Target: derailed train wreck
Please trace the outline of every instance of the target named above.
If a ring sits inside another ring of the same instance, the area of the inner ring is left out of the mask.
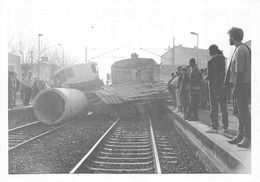
[[[128,118],[134,117],[139,113],[135,104],[141,102],[160,101],[168,99],[168,94],[165,90],[166,85],[159,81],[159,67],[153,59],[143,58],[133,58],[131,59],[127,59],[115,62],[112,66],[111,70],[112,76],[112,85],[102,86],[100,85],[91,90],[87,90],[83,88],[88,88],[86,80],[91,81],[88,77],[84,79],[77,68],[83,71],[81,67],[74,66],[73,69],[78,74],[73,74],[69,72],[69,76],[72,81],[72,75],[74,75],[73,80],[74,84],[70,84],[66,78],[66,74],[68,71],[63,71],[63,80],[67,81],[66,86],[68,88],[53,88],[47,89],[39,93],[33,101],[33,107],[35,115],[38,119],[46,124],[54,124],[72,119],[82,113],[86,113],[91,112],[95,114],[116,114],[121,117]],[[89,72],[93,71],[97,74],[99,73],[92,68],[88,70]],[[74,88],[73,85],[80,85],[80,90],[79,87]],[[84,77],[87,77],[86,72]],[[77,84],[74,83],[78,80]],[[61,71],[58,73],[62,73],[62,69]]]

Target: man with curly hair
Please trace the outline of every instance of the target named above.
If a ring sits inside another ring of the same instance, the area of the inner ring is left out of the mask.
[[[239,122],[238,135],[228,142],[231,144],[237,144],[237,146],[242,147],[249,148],[251,144],[251,115],[249,109],[249,105],[251,98],[251,50],[246,44],[242,43],[244,33],[242,29],[233,27],[228,31],[229,37],[229,41],[231,46],[235,45],[235,50],[232,57],[225,80],[225,86],[229,85],[229,83],[233,83],[234,87],[233,90],[232,95],[234,102],[238,107],[238,118]]]

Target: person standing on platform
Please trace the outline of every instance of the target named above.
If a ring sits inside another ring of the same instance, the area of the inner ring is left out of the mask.
[[[190,97],[189,86],[189,82],[191,70],[191,66],[190,65],[186,65],[185,67],[186,69],[188,80],[188,104],[189,106]],[[187,115],[187,110],[186,113]]]
[[[177,101],[177,112],[182,112],[182,107],[180,99],[180,87],[182,79],[182,77],[181,70],[182,66],[178,66],[177,68],[178,74],[178,79],[176,91],[176,95],[177,99],[176,97]]]
[[[226,131],[228,127],[228,120],[227,105],[227,101],[225,89],[224,90],[223,84],[225,76],[225,58],[222,53],[219,49],[217,45],[214,44],[209,47],[209,54],[211,58],[208,62],[208,74],[206,78],[208,81],[210,97],[210,105],[211,111],[210,116],[212,123],[211,129],[205,132],[212,133],[217,133],[218,131],[218,106],[219,104],[221,109],[222,115],[222,122],[224,131]]]
[[[201,69],[200,71],[202,76],[202,90],[200,98],[200,105],[202,109],[207,109],[207,104],[208,106],[207,100],[208,102],[207,95],[207,82],[205,78],[206,78],[205,71],[205,69]]]
[[[186,67],[185,65],[186,71],[188,75],[189,78],[191,72],[191,68],[190,65],[186,65]]]
[[[180,105],[180,101],[179,94],[177,90],[178,82],[180,74],[180,73],[177,69],[176,74],[176,76],[171,83],[172,84],[175,91],[173,92],[175,92],[176,104],[176,110],[175,108],[174,112],[179,112],[178,108]]]
[[[26,76],[25,73],[22,73],[22,78],[20,82],[20,89],[19,87],[20,91],[20,95],[23,105],[24,103],[24,87],[23,80],[24,80]]]
[[[183,67],[181,70],[182,75],[182,79],[180,87],[180,99],[183,110],[184,118],[186,117],[188,107],[189,103],[189,92],[188,90],[189,78],[186,68]]]
[[[14,73],[14,79],[13,80],[15,88],[14,87],[13,100],[13,106],[16,107],[16,103],[17,93],[19,91],[20,85],[20,81],[17,77],[17,75],[18,74]]]
[[[189,82],[189,86],[190,100],[186,118],[185,119],[192,121],[198,121],[198,110],[199,100],[201,92],[202,77],[199,69],[198,69],[194,58],[191,58],[189,62],[190,65],[192,69],[190,75]]]
[[[15,105],[16,101],[16,89],[17,85],[16,80],[16,76],[14,72],[13,71],[11,79],[12,85],[12,107],[13,107],[17,106]]]
[[[29,105],[30,99],[31,99],[32,89],[33,81],[34,81],[32,76],[32,72],[28,72],[28,76],[23,80],[24,90],[24,105]]]
[[[206,88],[207,100],[207,108],[205,109],[210,110],[210,103],[209,94],[209,90],[208,83]],[[205,69],[205,81],[206,79],[208,74],[208,70],[206,67]]]
[[[176,106],[176,98],[175,89],[172,83],[175,77],[176,77],[174,72],[172,72],[171,75],[171,79],[168,81],[167,88],[169,91],[171,95],[172,101],[173,106]]]
[[[208,74],[208,69],[206,68],[204,69],[205,73],[205,76],[209,75]]]
[[[249,148],[251,144],[251,115],[249,110],[249,106],[251,98],[251,50],[246,44],[242,43],[244,33],[242,29],[233,27],[228,31],[229,37],[229,41],[231,46],[235,45],[235,49],[231,59],[226,78],[225,79],[225,86],[229,85],[229,83],[233,83],[234,87],[232,92],[232,96],[234,101],[234,104],[238,106],[238,118],[239,122],[238,135],[228,142],[231,144],[237,144],[237,146],[242,147]]]
[[[8,109],[13,109],[13,93],[14,89],[13,80],[13,72],[9,71],[8,72]]]

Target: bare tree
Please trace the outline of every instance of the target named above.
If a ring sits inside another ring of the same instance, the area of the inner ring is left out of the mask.
[[[51,46],[51,43],[46,41],[41,41],[40,44],[40,54],[38,54],[39,52],[38,47],[38,43],[37,39],[33,39],[29,40],[24,37],[22,33],[17,36],[17,40],[15,40],[15,36],[11,36],[11,37],[8,42],[8,46],[9,52],[14,52],[20,54],[21,60],[21,64],[32,64],[37,63],[38,59],[38,55],[40,55],[40,57],[48,57],[48,63],[53,64],[55,64],[61,66],[63,63],[68,64],[71,62],[71,56],[66,52],[64,52],[60,53],[57,46]]]
[[[33,62],[34,58],[32,52],[35,52],[36,50],[36,44],[34,40],[26,40],[21,33],[18,37],[19,38],[15,41],[13,35],[11,38],[8,42],[8,46],[9,52],[14,52],[19,54],[21,59],[21,63],[24,64],[28,64]]]

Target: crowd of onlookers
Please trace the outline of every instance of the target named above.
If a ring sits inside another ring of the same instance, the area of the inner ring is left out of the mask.
[[[237,117],[239,122],[238,133],[233,139],[228,141],[231,144],[235,144],[240,147],[244,147],[249,148],[251,144],[251,116],[249,108],[249,104],[251,103],[251,49],[245,44],[242,41],[244,34],[242,29],[234,27],[232,27],[228,32],[230,38],[229,42],[231,46],[236,46],[229,64],[226,68],[225,58],[222,52],[217,45],[213,44],[209,47],[208,51],[211,58],[208,62],[207,68],[199,69],[194,58],[189,59],[189,65],[179,66],[175,72],[171,73],[171,78],[168,82],[168,89],[171,93],[172,97],[173,105],[176,106],[175,112],[180,113],[186,120],[193,121],[199,120],[198,115],[198,108],[206,109],[210,109],[210,116],[212,124],[207,133],[218,133],[219,129],[218,113],[219,105],[222,113],[222,132],[228,132],[229,125],[227,107],[227,102],[233,103],[233,114]]]
[[[207,85],[206,77],[207,73],[207,68],[201,69],[199,70],[196,64],[196,61],[193,57],[190,61],[189,65],[178,66],[176,72],[171,73],[171,78],[168,82],[168,88],[172,95],[172,99],[173,103],[176,107],[175,112],[181,113],[185,119],[189,120],[198,120],[197,108],[199,107],[205,109],[209,109],[209,91]]]
[[[33,98],[42,90],[49,87],[47,81],[43,80],[40,80],[36,78],[33,78],[32,72],[28,72],[27,74],[22,74],[22,78],[20,79],[18,78],[16,73],[9,71],[8,74],[8,108],[11,109],[15,107],[17,107],[17,100],[18,100],[17,96],[19,95],[19,99],[22,103],[23,105],[28,106]]]

